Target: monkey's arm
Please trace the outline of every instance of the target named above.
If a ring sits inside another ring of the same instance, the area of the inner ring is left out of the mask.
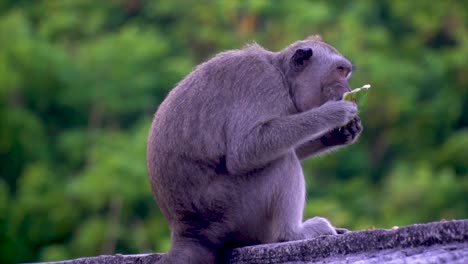
[[[320,154],[329,150],[333,149],[333,147],[329,148],[331,147],[326,146],[322,143],[320,139],[316,139],[307,142],[299,146],[295,151],[297,156],[300,160],[304,160],[313,156]]]
[[[252,170],[262,168],[272,161],[277,159],[301,145],[307,142],[319,139],[321,135],[338,127],[345,125],[355,117],[357,113],[357,108],[353,103],[344,101],[334,101],[325,104],[318,108],[312,109],[302,113],[286,116],[269,118],[265,117],[261,121],[256,118],[262,114],[243,111],[238,115],[243,115],[244,119],[237,116],[233,120],[240,120],[245,122],[237,122],[232,130],[234,133],[228,136],[228,142],[226,160],[228,171],[235,174],[248,172]]]
[[[354,143],[356,141],[363,129],[361,123],[360,118],[356,116],[356,117],[344,127],[335,129],[327,133],[321,137],[317,139],[309,141],[299,146],[296,150],[296,154],[300,160],[303,160],[318,154],[336,149],[340,147]]]

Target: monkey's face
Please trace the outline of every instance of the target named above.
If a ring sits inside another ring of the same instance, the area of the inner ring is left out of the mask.
[[[292,69],[288,75],[294,101],[299,112],[302,112],[319,106],[330,100],[341,100],[344,93],[351,90],[348,84],[348,80],[351,76],[353,67],[352,63],[332,47],[323,42],[313,41],[292,49],[292,54],[289,65]]]

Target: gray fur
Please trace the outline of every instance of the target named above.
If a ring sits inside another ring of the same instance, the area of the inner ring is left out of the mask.
[[[272,53],[255,44],[242,49],[224,52],[200,65],[172,90],[156,112],[148,139],[147,165],[152,189],[158,204],[169,223],[172,235],[172,246],[164,262],[169,263],[214,263],[222,251],[231,247],[311,238],[321,235],[333,235],[344,231],[333,227],[325,218],[316,217],[302,222],[305,197],[305,186],[300,160],[313,155],[354,142],[362,129],[355,104],[339,100],[344,92],[349,91],[346,76],[351,69],[351,63],[332,47],[316,37],[294,43],[280,52]],[[307,52],[298,53],[301,49]]]

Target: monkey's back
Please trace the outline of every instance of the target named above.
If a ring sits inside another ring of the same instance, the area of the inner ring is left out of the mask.
[[[211,188],[225,188],[226,195],[235,194],[235,186],[228,186],[224,184],[222,174],[228,174],[226,163],[226,153],[230,136],[228,132],[233,115],[239,115],[246,106],[256,104],[261,100],[260,96],[265,94],[261,83],[266,80],[257,77],[267,75],[271,79],[281,81],[281,77],[272,64],[273,54],[257,46],[253,46],[246,49],[230,51],[219,54],[210,60],[200,65],[180,82],[168,95],[159,108],[154,117],[148,140],[148,148],[147,165],[152,188],[158,204],[170,222],[178,214],[174,211],[187,209],[197,198],[204,199],[200,194],[209,192]]]

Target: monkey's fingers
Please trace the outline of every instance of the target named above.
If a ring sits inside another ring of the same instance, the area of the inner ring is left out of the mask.
[[[335,228],[335,230],[339,236],[340,235],[345,234],[351,232],[347,229],[345,228]]]
[[[345,126],[353,135],[357,134],[363,130],[363,128],[359,116],[357,116],[346,125]]]
[[[350,232],[348,229],[344,228],[335,228],[335,230],[337,233],[338,234],[344,234]]]

